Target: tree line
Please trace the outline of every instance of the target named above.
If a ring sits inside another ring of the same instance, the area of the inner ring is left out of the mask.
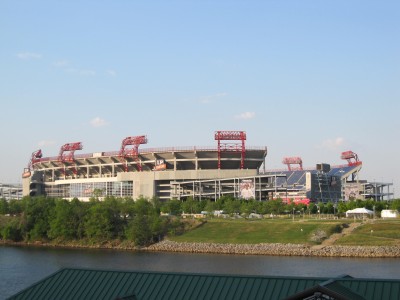
[[[193,213],[210,212],[220,210],[227,214],[240,214],[245,216],[251,213],[255,213],[264,215],[269,214],[277,215],[297,213],[315,214],[319,213],[324,214],[332,214],[344,216],[346,211],[356,208],[363,207],[379,213],[384,209],[392,209],[400,211],[400,199],[389,202],[368,200],[361,200],[341,201],[336,203],[332,202],[322,203],[310,203],[309,205],[301,204],[296,204],[291,200],[288,204],[281,199],[266,201],[257,201],[253,199],[248,200],[236,199],[230,196],[223,196],[215,201],[209,200],[198,201],[189,197],[186,201],[172,200],[164,203],[160,208],[163,213],[175,215],[179,215],[183,213]]]
[[[140,198],[135,201],[130,198],[123,198],[107,197],[101,201],[95,197],[87,202],[81,201],[76,198],[70,201],[62,199],[57,199],[40,196],[38,197],[25,197],[21,200],[0,201],[0,214],[7,215],[0,224],[0,237],[5,240],[20,241],[70,241],[83,240],[89,243],[99,243],[112,240],[127,241],[132,242],[136,245],[141,246],[150,244],[159,240],[171,229],[179,225],[169,219],[160,217],[160,203],[155,199]]]
[[[75,198],[71,201],[43,196],[33,197],[26,196],[21,200],[10,200],[0,199],[0,215],[4,215],[0,220],[0,236],[3,240],[22,241],[84,241],[88,243],[96,243],[114,240],[131,242],[139,246],[147,245],[158,241],[168,234],[181,233],[184,229],[184,225],[179,218],[183,213],[194,214],[219,210],[227,214],[238,214],[246,216],[252,213],[273,215],[292,214],[330,214],[343,215],[348,210],[363,206],[378,213],[383,209],[392,209],[400,211],[400,199],[389,202],[366,200],[368,201],[357,200],[334,203],[312,203],[308,205],[302,204],[286,203],[279,199],[270,201],[242,200],[227,196],[221,197],[215,201],[209,200],[198,201],[190,197],[184,201],[172,200],[161,202],[156,198],[149,199],[141,197],[135,200],[131,198],[106,197],[101,201],[95,197],[86,202]],[[176,216],[174,217],[163,217],[163,215]]]

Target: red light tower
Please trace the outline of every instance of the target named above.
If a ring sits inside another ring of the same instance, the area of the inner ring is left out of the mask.
[[[24,172],[22,176],[24,178],[30,177],[32,168],[35,163],[39,161],[42,156],[42,152],[41,149],[39,149],[31,153],[31,158],[29,161],[27,168],[24,169]]]
[[[137,164],[138,171],[142,171],[142,168],[139,159],[139,153],[138,149],[141,144],[147,144],[148,141],[146,135],[141,135],[143,136],[135,136],[127,137],[122,141],[121,148],[119,152],[119,155],[121,162],[125,163],[125,164],[124,168],[126,173],[128,170],[127,162],[127,158],[131,157],[135,162],[136,160]],[[132,148],[125,148],[128,146],[132,146]]]
[[[237,152],[241,153],[241,161],[240,168],[242,169],[244,168],[245,148],[246,132],[242,131],[215,131],[215,138],[218,142],[218,169],[222,168],[221,167],[221,152]],[[225,140],[228,141],[241,141],[236,143],[232,142],[221,143],[220,142]]]
[[[347,160],[349,166],[352,166],[361,164],[361,163],[358,158],[358,155],[352,151],[346,151],[341,153],[341,159],[346,160]]]
[[[287,165],[288,167],[288,171],[297,170],[303,170],[302,160],[301,157],[284,157],[282,163]],[[299,165],[299,167],[294,169],[291,168],[291,165],[295,164],[293,165]]]
[[[65,176],[65,164],[74,162],[74,154],[76,150],[82,150],[83,146],[81,142],[75,142],[73,143],[69,143],[65,144],[61,147],[59,152],[58,161],[63,163],[64,165],[64,169],[63,171]],[[76,176],[77,172],[76,168],[72,168],[73,172]],[[63,153],[67,151],[67,154]]]
[[[83,148],[83,146],[81,142],[76,142],[74,143],[69,143],[65,144],[61,147],[59,152],[58,161],[63,162],[73,162],[74,160],[74,154],[76,150],[82,150]],[[63,153],[66,152],[70,152],[66,154]]]

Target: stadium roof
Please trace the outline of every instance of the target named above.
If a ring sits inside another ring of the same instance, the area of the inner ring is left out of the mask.
[[[55,273],[11,297],[8,299],[301,299],[323,294],[335,299],[400,299],[400,280],[356,279],[348,276],[332,279],[326,278],[276,277],[262,276],[194,274],[153,272],[115,271],[76,269],[63,269]]]

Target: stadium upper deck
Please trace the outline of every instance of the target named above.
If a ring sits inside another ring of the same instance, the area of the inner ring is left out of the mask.
[[[45,180],[56,180],[68,178],[112,177],[121,172],[134,172],[139,171],[139,165],[141,165],[141,171],[175,170],[214,170],[218,169],[218,149],[214,147],[172,147],[168,148],[152,148],[139,150],[136,158],[132,157],[121,157],[118,152],[103,152],[75,155],[73,161],[63,161],[56,157],[48,157],[36,159],[32,166],[33,171],[41,171],[45,173]],[[244,153],[243,169],[250,169],[257,170],[264,161],[267,154],[267,147],[247,147]],[[220,169],[241,169],[241,165],[242,157],[235,152],[224,152],[220,158]]]
[[[62,146],[59,155],[55,157],[42,157],[41,149],[33,153],[28,167],[23,174],[24,182],[24,195],[34,195],[45,194],[50,196],[70,198],[75,197],[87,198],[93,195],[94,190],[103,190],[105,195],[112,195],[137,197],[141,195],[150,197],[155,196],[166,199],[176,192],[173,182],[189,180],[216,179],[256,175],[260,166],[264,163],[267,152],[267,147],[246,147],[244,142],[247,136],[241,131],[217,131],[214,136],[218,143],[218,147],[178,147],[138,149],[139,145],[147,143],[147,138],[143,136],[128,137],[123,140],[120,151],[102,152],[75,155],[75,151],[83,149],[82,143],[69,143]]]

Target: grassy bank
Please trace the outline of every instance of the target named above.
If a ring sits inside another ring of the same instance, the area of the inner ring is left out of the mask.
[[[293,222],[287,219],[249,220],[240,219],[238,220],[216,219],[209,219],[203,226],[179,236],[170,237],[170,240],[178,242],[193,242],[216,243],[248,244],[269,243],[317,244],[323,235],[327,236],[338,231],[347,221],[335,220],[313,220],[297,221]]]
[[[364,224],[356,229],[349,236],[345,236],[338,240],[335,244],[339,245],[360,246],[400,246],[400,221],[396,220],[381,220],[371,223]]]
[[[297,221],[293,222],[287,219],[249,220],[242,220],[210,219],[202,226],[179,236],[169,237],[169,239],[176,242],[221,243],[244,244],[273,243],[280,243],[303,244],[313,245],[319,243],[334,233],[338,233],[352,221],[347,219],[337,220],[311,220]],[[376,220],[372,223],[364,223],[353,232],[338,239],[334,244],[339,245],[364,246],[393,246],[400,245],[400,220],[389,221],[381,220]]]

